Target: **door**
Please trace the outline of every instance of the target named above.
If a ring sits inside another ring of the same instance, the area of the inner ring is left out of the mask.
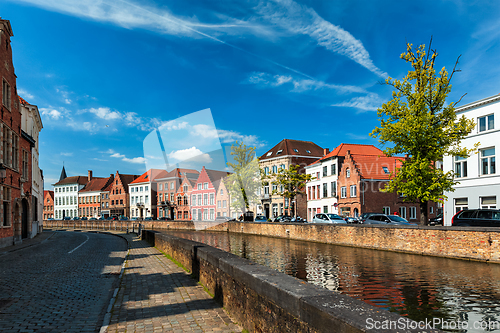
[[[22,230],[21,235],[23,239],[28,237],[28,204],[26,199],[23,199],[22,202],[22,216],[21,221],[22,225],[21,226]]]

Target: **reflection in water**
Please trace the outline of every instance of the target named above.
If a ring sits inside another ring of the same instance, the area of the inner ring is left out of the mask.
[[[397,253],[292,240],[230,233],[197,231],[193,232],[171,231],[169,234],[207,244],[285,273],[333,291],[343,293],[377,307],[383,308],[418,321],[427,319],[440,318],[453,324],[459,321],[468,328],[464,330],[453,330],[463,332],[486,332],[478,325],[490,322],[493,329],[486,331],[500,332],[500,265],[450,259]],[[474,330],[474,325],[480,328]]]

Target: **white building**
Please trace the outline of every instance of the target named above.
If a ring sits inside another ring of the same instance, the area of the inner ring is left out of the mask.
[[[67,177],[64,167],[63,167],[60,179],[56,184],[53,184],[54,188],[54,219],[61,220],[67,217],[71,218],[78,217],[78,191],[82,189],[88,181],[88,177],[78,176]]]
[[[32,178],[32,205],[33,221],[38,221],[41,223],[43,220],[43,205],[44,193],[43,189],[44,185],[42,172],[39,167],[39,134],[43,127],[40,115],[36,105],[32,105],[25,101],[23,98],[19,97],[21,117],[21,125],[22,135],[26,136],[31,145],[31,153],[32,159],[31,163],[32,175],[31,180]]]
[[[500,154],[500,95],[496,95],[463,106],[455,110],[458,117],[464,116],[476,122],[476,128],[462,141],[461,146],[473,149],[474,143],[480,143],[477,152],[466,158],[459,158],[451,156],[445,156],[443,160],[443,167],[445,171],[453,170],[455,174],[455,180],[460,182],[454,186],[455,191],[444,193],[448,198],[444,205],[444,225],[451,225],[451,220],[455,213],[463,209],[488,208],[498,208],[497,201],[500,196],[500,174],[496,166],[495,155],[498,150]]]
[[[157,202],[156,198],[157,192],[155,179],[161,179],[166,177],[168,171],[157,169],[151,169],[129,184],[130,217],[139,219],[149,217],[156,219],[157,215]]]
[[[326,148],[322,158],[305,167],[306,173],[311,175],[313,179],[307,183],[306,193],[307,195],[307,220],[311,222],[314,215],[320,213],[328,213],[339,214],[338,203],[338,176],[345,156],[348,151],[353,155],[383,155],[382,151],[372,145],[352,144],[345,144],[343,143],[330,152]]]

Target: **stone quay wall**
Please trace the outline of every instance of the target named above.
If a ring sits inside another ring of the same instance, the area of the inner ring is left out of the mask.
[[[391,226],[375,225],[346,225],[324,224],[280,223],[227,222],[159,221],[140,221],[144,229],[153,230],[204,230],[240,233],[283,238],[373,249],[442,257],[500,263],[500,228],[460,227]],[[134,225],[138,225],[139,221],[44,221],[44,227],[88,228],[124,230],[128,226],[130,230]]]
[[[415,322],[388,311],[373,307],[359,300],[315,286],[267,267],[261,266],[250,261],[201,243],[183,239],[156,231],[143,229],[142,237],[157,248],[170,256],[186,268],[224,307],[236,321],[250,332],[361,332],[368,332],[367,325],[389,321],[395,323],[407,323],[403,328],[378,330],[374,328],[368,331],[373,332],[416,332],[421,330],[411,328]],[[425,330],[430,333],[438,330]]]

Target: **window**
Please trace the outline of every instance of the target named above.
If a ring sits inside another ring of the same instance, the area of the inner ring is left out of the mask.
[[[462,157],[455,156],[455,177],[459,178],[463,177],[467,177],[467,159]]]
[[[456,213],[462,210],[464,210],[468,209],[468,198],[455,198],[455,211]]]
[[[356,197],[357,193],[356,194],[357,190],[356,185],[351,185],[350,188],[350,197]]]
[[[481,117],[478,118],[479,133],[480,132],[484,132],[482,131],[490,130],[494,129],[494,116],[493,114]]]
[[[336,182],[334,181],[335,182],[331,182],[331,195],[332,197],[336,196]]]
[[[131,192],[132,193],[133,193],[135,189],[136,188],[132,187],[130,188]],[[104,197],[103,196],[103,198],[104,198]]]
[[[5,165],[9,165],[10,164],[9,161],[9,139],[8,141],[9,135],[9,130],[4,124],[3,131],[3,162]]]
[[[9,110],[11,109],[11,88],[7,81],[3,80],[3,90],[2,101],[4,106]]]
[[[6,187],[3,187],[3,210],[2,225],[5,226],[9,226],[11,225],[11,221],[10,216],[11,216],[10,211],[10,199],[11,189]]]
[[[350,170],[348,167],[346,170],[346,177],[349,178],[350,176]]]
[[[277,155],[281,154],[283,151],[282,149],[281,149],[277,151],[276,154]]]
[[[192,195],[192,205],[195,206],[196,206],[197,202],[196,204],[196,195]]]
[[[160,191],[164,188],[163,187],[162,183],[159,183],[159,189]]]
[[[212,192],[210,195],[210,205],[214,205],[214,195]]]
[[[328,190],[327,183],[323,183],[323,198],[329,197],[328,196]]]
[[[204,194],[203,197],[203,204],[204,206],[208,205],[208,194]]]
[[[206,189],[204,190],[208,189],[208,182],[204,182],[206,183],[203,183],[203,189]]]
[[[183,203],[184,205],[188,205],[188,196],[186,195],[184,195],[183,199]]]
[[[383,214],[389,215],[390,213],[390,207],[388,206],[384,206],[383,209]]]
[[[200,194],[199,193],[197,197],[198,205],[198,206],[202,206],[202,195]]]
[[[120,199],[120,205],[124,204],[123,203],[123,199]]]
[[[217,208],[221,208],[221,202],[219,199],[217,202]]]
[[[323,213],[328,213],[328,206],[323,206]]]
[[[294,149],[292,150],[296,153],[298,153],[298,149]]]
[[[175,188],[175,184],[176,183],[172,182],[170,184],[170,189],[174,189]]]
[[[382,167],[385,174],[390,174],[390,172],[388,168],[389,167]]]
[[[323,169],[323,177],[326,177],[327,175],[327,166],[324,166]]]
[[[401,206],[400,208],[399,206],[399,211],[400,217],[407,219],[406,218],[406,208],[405,206]]]
[[[170,196],[170,201],[174,202],[174,193],[171,193]]]
[[[316,175],[316,179],[319,180],[320,180],[320,172],[317,172]]]
[[[182,205],[182,197],[179,195],[177,198],[177,205],[180,206]]]
[[[285,164],[281,164],[280,167],[280,169],[285,170]]]
[[[188,187],[189,186],[185,185],[183,187],[183,192],[186,193],[187,193],[188,189]]]
[[[490,196],[488,197],[482,197],[480,198],[481,206],[482,209],[496,209],[496,196]]]
[[[278,185],[274,184],[272,186],[272,192],[275,193],[277,192],[277,186]]]
[[[269,174],[269,167],[264,167],[264,174],[267,175]]]
[[[272,173],[277,173],[278,171],[278,167],[276,166],[272,166]]]
[[[345,186],[344,186],[342,187],[341,188],[341,198],[346,198],[346,190],[347,190]]]
[[[114,200],[111,200],[111,205],[114,205]]]
[[[434,214],[434,207],[432,206],[430,206],[430,214]]]
[[[225,200],[222,201],[223,207],[223,208],[227,208],[227,201]]]
[[[272,155],[272,152],[268,152],[266,156],[268,157]]]
[[[331,175],[336,175],[336,164],[332,164],[331,167]]]
[[[141,185],[140,189],[140,192],[143,192],[143,187]]]
[[[206,208],[203,212],[203,220],[208,220],[208,211]]]
[[[202,189],[202,184],[200,183],[198,184],[197,185],[197,189],[200,190]]]
[[[482,175],[491,174],[495,174],[495,148],[488,148],[490,149],[486,149],[480,150],[481,168],[481,173]]]
[[[13,133],[12,136],[12,167],[16,169],[19,169],[19,140],[18,136]],[[29,156],[27,151],[23,150],[22,153],[22,174],[24,179],[27,179],[28,175],[28,166]]]
[[[147,186],[145,186],[145,191],[148,191],[149,187]]]
[[[214,215],[214,209],[210,209],[210,220],[214,220],[215,216]]]

